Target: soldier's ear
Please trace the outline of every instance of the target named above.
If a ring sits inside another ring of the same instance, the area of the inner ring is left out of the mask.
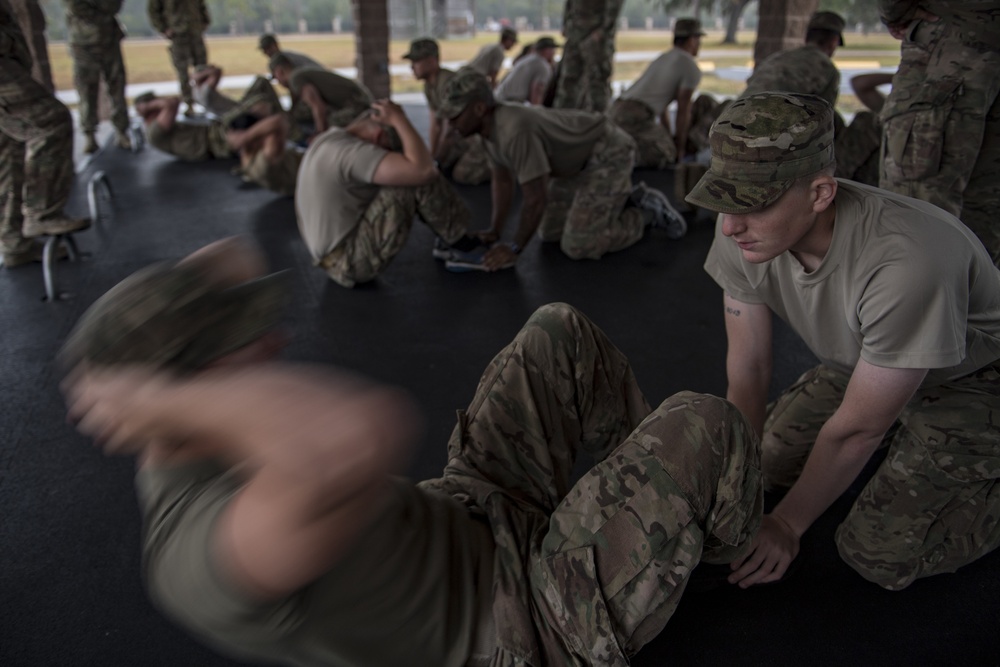
[[[836,179],[832,175],[823,173],[817,176],[812,182],[811,187],[813,198],[813,211],[818,213],[826,210],[834,201],[838,186]]]

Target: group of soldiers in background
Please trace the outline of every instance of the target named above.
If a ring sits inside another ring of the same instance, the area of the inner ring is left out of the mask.
[[[888,75],[856,76],[856,93],[872,111],[859,113],[849,127],[837,115],[838,176],[874,184],[931,201],[968,222],[1000,263],[1000,232],[995,222],[998,196],[995,176],[1000,168],[995,83],[985,74],[998,57],[990,26],[970,24],[970,12],[952,8],[949,16],[932,15],[919,1],[881,2],[889,28],[923,19],[904,41],[901,66],[888,100],[877,91]],[[602,3],[603,13],[579,0],[569,0],[565,11],[563,57],[554,65],[558,43],[549,36],[538,38],[501,81],[497,78],[507,51],[517,43],[517,31],[504,27],[497,43],[485,46],[467,66],[485,77],[496,101],[604,113],[635,141],[637,167],[675,169],[675,199],[680,202],[708,167],[708,128],[728,103],[707,95],[693,97],[702,76],[696,60],[704,33],[697,19],[676,19],[673,48],[660,55],[620,97],[609,103],[617,1]],[[311,134],[346,125],[371,106],[373,97],[362,85],[330,71],[305,54],[281,50],[273,34],[259,40],[274,80],[290,91],[291,113],[251,131],[250,125],[264,118],[249,109],[283,111],[276,102],[251,99],[271,84],[260,78],[242,101],[228,100],[216,90],[222,71],[208,65],[203,35],[210,21],[203,0],[149,0],[149,22],[170,41],[170,58],[177,72],[185,116],[193,115],[196,100],[217,118],[196,133],[172,123],[170,140],[161,123],[152,144],[186,159],[241,155],[243,176],[288,195],[294,187],[293,167],[300,159],[283,141],[296,140],[303,148]],[[124,96],[125,72],[119,43],[125,34],[116,18],[122,0],[66,0],[70,51],[73,55],[85,152],[96,152],[97,102],[100,79],[106,83],[118,147],[129,148],[128,113]],[[841,77],[831,58],[843,41],[844,20],[837,14],[823,11],[811,17],[804,46],[775,54],[758,64],[741,97],[765,90],[813,94],[835,105]],[[417,39],[405,56],[424,89],[431,112],[430,150],[438,165],[458,183],[477,184],[490,179],[490,163],[480,136],[458,137],[438,111],[455,73],[440,66],[440,46],[432,39]],[[24,172],[28,230],[38,231],[38,221],[57,216],[63,222],[48,229],[68,231],[85,228],[85,221],[70,222],[60,211],[66,195],[45,195],[41,204],[33,203],[42,191],[68,192],[71,171],[51,184],[37,185],[30,163]],[[5,215],[3,248],[7,267],[36,258],[39,250],[16,231],[18,214]],[[148,126],[164,109],[147,98],[140,114]],[[5,46],[9,59],[28,72],[27,50]],[[20,188],[5,200],[5,209],[19,208]],[[60,152],[71,150],[71,132],[62,131]],[[263,144],[284,146],[266,151],[269,161],[258,155]],[[189,144],[193,135],[201,137],[196,148]],[[676,102],[673,122],[667,109]],[[19,140],[17,130],[4,137]]]

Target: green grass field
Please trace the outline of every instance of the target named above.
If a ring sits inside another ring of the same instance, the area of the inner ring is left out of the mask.
[[[175,76],[168,57],[166,40],[146,39],[126,39],[122,45],[129,83],[172,81]],[[260,73],[266,70],[266,60],[257,47],[257,36],[227,37],[211,37],[207,39],[210,62],[221,66],[228,76]],[[352,67],[355,60],[355,40],[352,34],[285,35],[279,38],[283,48],[308,54],[328,67]],[[865,35],[850,33],[845,36],[848,46],[838,50],[835,59],[840,63],[853,61],[882,66],[896,66],[899,61],[899,42],[884,33]],[[710,32],[702,41],[702,51],[733,51],[732,57],[715,55],[699,58],[720,67],[747,65],[747,51],[752,51],[755,32],[748,31],[738,34],[738,45],[721,45],[721,32]],[[672,36],[670,32],[633,30],[618,33],[617,51],[659,51],[671,48]],[[492,33],[481,33],[475,37],[441,41],[442,61],[468,60],[485,44],[494,42],[498,37]],[[65,43],[51,43],[50,58],[56,89],[72,89],[72,63]],[[708,71],[703,79],[701,90],[724,95],[738,94],[743,84],[718,78]],[[614,73],[615,80],[631,80],[638,76],[646,63],[618,63]],[[420,84],[407,75],[392,80],[393,92],[411,92],[421,90]],[[393,64],[404,63],[401,57],[408,47],[408,40],[393,40],[390,44],[390,59]],[[856,99],[841,99],[841,106],[850,111],[857,106]],[[521,33],[522,42],[533,41],[540,33]]]

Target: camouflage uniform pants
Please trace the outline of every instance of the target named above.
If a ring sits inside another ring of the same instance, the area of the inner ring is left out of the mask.
[[[641,168],[664,169],[676,162],[677,157],[674,139],[656,116],[654,111],[647,105],[641,101],[618,98],[612,105],[607,116],[633,138],[637,147],[635,166]]]
[[[449,460],[442,478],[421,484],[447,492],[488,517],[495,540],[493,608],[498,647],[492,665],[619,666],[662,630],[677,607],[690,573],[700,561],[727,562],[742,553],[759,525],[761,502],[758,442],[740,413],[724,399],[686,392],[672,396],[651,412],[625,357],[593,323],[566,303],[540,307],[516,337],[488,366],[468,409],[461,412],[449,443]],[[575,461],[583,453],[597,462],[575,485],[571,480]]]
[[[0,250],[6,253],[20,253],[30,247],[30,241],[24,239],[21,233],[24,218],[42,220],[61,215],[72,186],[74,172],[72,155],[73,141],[73,125],[68,109],[32,78],[30,72],[11,58],[0,58]]]
[[[442,162],[443,167],[451,170],[451,177],[456,183],[468,185],[476,185],[488,182],[491,178],[491,170],[489,161],[480,135],[476,134],[468,137],[451,140],[450,144]]]
[[[996,263],[1000,266],[1000,76],[1000,50],[965,46],[961,32],[944,19],[935,23],[917,22],[903,43],[901,62],[883,112],[884,136],[880,187],[930,202],[957,216],[979,236]]]
[[[586,110],[602,113],[606,111],[608,104],[617,18],[624,0],[610,0],[606,2],[591,0],[575,0],[567,4],[564,19],[566,40],[563,49],[553,107]]]
[[[953,571],[1000,546],[1000,395],[1000,362],[970,375],[937,387],[919,390],[900,415],[897,425],[887,434],[888,454],[837,531],[836,538],[841,557],[865,578],[893,591],[904,588],[918,578]],[[849,377],[820,365],[805,374],[780,397],[770,412],[762,441],[765,484],[769,489],[790,486],[799,475],[820,429],[841,403]]]
[[[443,177],[438,176],[429,184],[413,187],[382,187],[353,231],[340,243],[320,260],[319,264],[335,282],[347,288],[372,280],[386,267],[405,244],[415,215],[420,217],[435,233],[448,243],[454,243],[466,233],[471,214],[467,206]]]
[[[571,178],[551,178],[549,184],[548,201],[538,232],[539,237],[545,241],[559,240],[562,251],[572,259],[598,259],[606,253],[621,250],[634,244],[642,237],[645,227],[642,215],[638,209],[625,205],[632,188],[631,174],[636,145],[623,131],[608,121],[604,137],[596,143],[591,157],[583,171]]]
[[[70,45],[74,66],[74,80],[80,99],[79,107],[81,126],[85,133],[93,133],[98,125],[98,95],[100,80],[102,76],[106,84],[111,104],[111,122],[119,132],[125,132],[129,126],[128,111],[124,95],[126,75],[119,42],[103,45]]]
[[[176,33],[170,39],[169,52],[172,64],[177,74],[183,101],[190,105],[194,102],[190,81],[190,68],[207,63],[207,53],[202,34],[198,33]]]
[[[879,164],[882,128],[878,116],[869,111],[862,111],[856,114],[851,124],[838,133],[835,138],[836,176],[875,186],[879,184]]]

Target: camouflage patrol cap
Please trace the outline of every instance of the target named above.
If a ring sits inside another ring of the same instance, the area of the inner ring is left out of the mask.
[[[774,92],[765,92],[734,101],[717,119],[710,132],[711,160],[710,168],[685,199],[690,203],[716,212],[740,214],[750,213],[764,208],[776,201],[800,177],[812,175],[833,164],[835,160],[833,142],[833,109],[825,100],[815,96]]]
[[[438,44],[434,39],[426,38],[414,39],[410,44],[409,51],[401,57],[413,61],[419,61],[429,57],[439,57],[440,53]]]
[[[674,28],[674,38],[685,38],[695,36],[704,36],[706,33],[702,30],[702,26],[699,20],[692,18],[681,18],[676,20]]]
[[[138,105],[142,103],[150,102],[156,99],[157,95],[152,91],[147,91],[135,97],[133,101],[133,105]]]
[[[68,369],[82,362],[100,366],[139,364],[189,373],[256,340],[278,323],[285,294],[283,273],[272,274],[240,285],[225,287],[210,279],[205,268],[192,264],[165,262],[148,267],[133,274],[107,292],[86,311],[70,334],[59,355],[60,362]]]
[[[269,33],[265,33],[260,36],[258,46],[259,50],[264,50],[273,46],[277,45],[277,40],[274,34]]]
[[[839,45],[844,46],[843,34],[846,24],[845,20],[837,13],[830,11],[820,11],[813,14],[807,26],[807,30],[817,29],[830,31],[839,35]]]
[[[443,98],[440,104],[438,113],[443,118],[452,119],[459,115],[470,104],[477,101],[493,102],[493,95],[492,90],[485,76],[471,67],[462,67],[452,77],[447,84]]]
[[[562,48],[551,36],[543,36],[538,38],[534,44],[534,49],[536,52],[543,49],[552,48]]]
[[[295,68],[294,64],[287,55],[279,51],[270,57],[268,65],[270,71],[274,71],[278,67],[286,67],[293,70]]]

